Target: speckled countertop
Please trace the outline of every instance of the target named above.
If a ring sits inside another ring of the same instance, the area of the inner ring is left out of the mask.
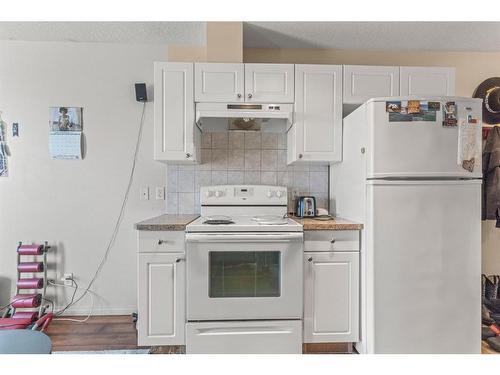
[[[138,230],[147,231],[185,231],[186,225],[194,220],[200,216],[198,215],[171,215],[165,214],[135,224],[135,228]]]
[[[292,217],[294,220],[303,225],[303,231],[328,230],[359,230],[363,229],[363,224],[358,223],[350,221],[345,219],[340,218],[336,218],[327,221],[319,220],[312,218],[304,218]]]

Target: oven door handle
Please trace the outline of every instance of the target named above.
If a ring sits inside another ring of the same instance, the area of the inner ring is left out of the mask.
[[[186,242],[212,242],[225,243],[230,242],[234,243],[251,242],[288,242],[303,241],[303,232],[294,232],[292,233],[276,233],[268,234],[246,233],[248,234],[234,233],[186,233]]]

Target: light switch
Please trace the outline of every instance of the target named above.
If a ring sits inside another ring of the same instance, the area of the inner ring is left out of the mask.
[[[156,200],[164,200],[165,198],[165,188],[162,186],[157,186],[155,192]]]
[[[145,186],[144,186],[140,188],[140,200],[149,200],[149,187]]]

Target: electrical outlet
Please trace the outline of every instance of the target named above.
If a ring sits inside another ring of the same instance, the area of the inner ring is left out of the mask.
[[[165,198],[165,188],[162,186],[157,186],[155,192],[156,200],[164,200]]]
[[[148,186],[144,186],[140,188],[140,200],[149,200],[149,188]]]
[[[73,277],[73,273],[69,272],[68,273],[64,273],[62,280],[63,282],[64,280],[64,285],[70,286],[73,285],[73,281],[72,283]]]

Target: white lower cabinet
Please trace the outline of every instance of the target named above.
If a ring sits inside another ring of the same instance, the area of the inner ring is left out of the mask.
[[[304,252],[304,343],[330,342],[356,342],[359,338],[359,252]]]
[[[160,345],[185,345],[185,253],[139,253],[138,258],[138,320],[137,325],[139,346]]]
[[[300,320],[273,320],[263,321],[249,321],[203,322],[186,324],[186,353],[191,354],[285,354],[302,354],[302,325]]]

